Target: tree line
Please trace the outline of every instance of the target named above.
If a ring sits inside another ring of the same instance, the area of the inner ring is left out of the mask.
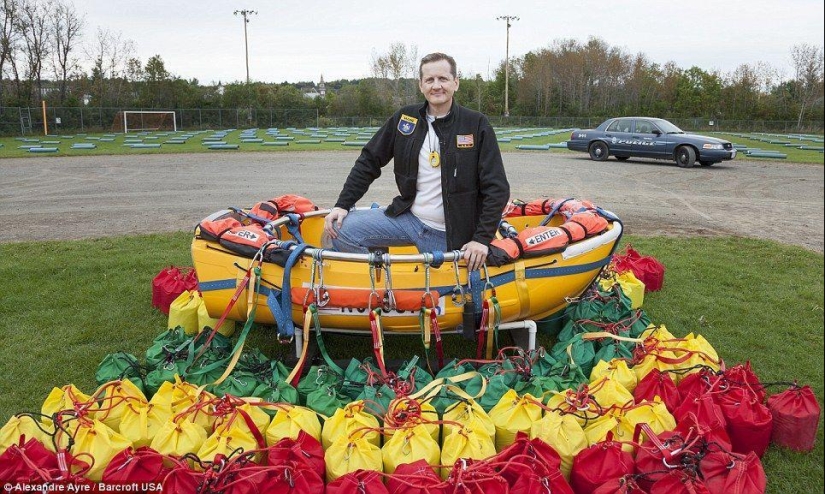
[[[168,69],[159,53],[142,62],[135,54],[135,43],[120,34],[100,27],[90,36],[84,18],[69,0],[2,0],[2,31],[0,35],[0,106],[32,107],[44,100],[51,106],[70,107],[81,106],[156,109],[197,108],[286,108],[316,110],[321,117],[383,117],[400,105],[421,100],[417,85],[419,55],[416,47],[393,42],[384,53],[372,53],[370,78],[326,81],[324,97],[306,98],[307,89],[318,89],[317,82],[275,83],[258,81],[203,84],[196,79],[182,79]],[[670,61],[662,64],[650,60],[644,53],[630,54],[594,36],[583,42],[565,38],[511,59],[509,88],[510,114],[529,117],[604,117],[633,114],[678,119],[699,117],[732,120],[778,120],[802,122],[823,120],[823,47],[809,44],[790,46],[789,57],[795,72],[788,77],[766,62],[743,63],[728,73],[696,67],[683,68]],[[464,105],[494,116],[504,114],[505,66],[502,60],[488,81],[479,74],[458,73],[462,83],[456,97]]]

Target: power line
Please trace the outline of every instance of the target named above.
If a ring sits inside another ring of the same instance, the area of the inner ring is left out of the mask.
[[[506,20],[506,50],[505,73],[505,101],[504,116],[509,118],[509,30],[511,26],[511,21],[517,21],[521,19],[517,16],[506,15],[497,17],[496,20]]]

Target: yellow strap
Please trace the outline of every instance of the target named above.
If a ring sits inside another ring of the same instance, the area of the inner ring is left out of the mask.
[[[530,295],[526,277],[526,269],[524,261],[519,261],[514,264],[515,285],[518,297],[520,310],[519,311],[518,319],[525,319],[531,312]]]
[[[308,354],[309,341],[310,335],[310,329],[313,319],[311,310],[306,310],[304,315],[303,334],[303,342],[301,354],[296,364],[285,381],[288,383],[292,383],[297,373],[301,371]]]
[[[593,340],[607,338],[611,338],[620,341],[624,341],[636,343],[643,343],[645,340],[641,338],[635,338],[625,337],[617,335],[607,332],[592,332],[588,333],[582,333],[582,340]]]
[[[247,322],[249,322],[249,318],[253,315],[255,302],[256,290],[259,272],[255,269],[251,269],[251,273],[247,287]],[[235,353],[221,377],[214,382],[213,385],[219,385],[232,373],[240,358],[246,341],[243,341]]]
[[[423,326],[424,334],[423,341],[425,349],[429,350],[431,345],[431,340],[432,326],[430,316],[432,309],[423,308],[423,315],[424,319]]]
[[[445,387],[463,399],[476,399],[483,395],[486,390],[487,380],[481,374],[476,371],[470,371],[458,375],[447,378],[441,378],[433,380],[417,392],[409,396],[410,399],[419,400],[426,400],[435,397],[443,387]],[[480,376],[482,380],[482,385],[478,394],[474,396],[468,394],[455,384],[468,381],[476,377]]]
[[[486,342],[486,360],[493,360],[494,340],[494,334],[497,324],[494,304],[492,300],[488,300],[489,310],[487,321]]]
[[[385,363],[384,345],[383,330],[382,330],[380,313],[376,313],[376,328],[379,345],[380,345],[379,350],[381,361]]]

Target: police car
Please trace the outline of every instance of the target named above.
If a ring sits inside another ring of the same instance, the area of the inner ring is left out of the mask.
[[[589,130],[577,130],[572,133],[567,144],[569,150],[588,152],[592,160],[603,161],[613,156],[620,161],[633,157],[673,160],[679,167],[690,168],[698,162],[701,166],[710,166],[725,160],[735,159],[736,151],[731,142],[711,137],[686,133],[665,119],[642,117],[609,118],[595,129]]]

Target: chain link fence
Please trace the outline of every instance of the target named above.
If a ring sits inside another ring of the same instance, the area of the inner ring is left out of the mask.
[[[383,124],[386,117],[360,117],[356,116],[338,117],[320,116],[317,109],[263,108],[196,108],[188,109],[161,110],[175,112],[178,130],[217,130],[237,128],[375,127]],[[136,108],[51,107],[46,109],[46,118],[50,135],[110,132],[120,111],[159,111]],[[668,119],[684,130],[692,131],[794,133],[823,134],[823,121],[805,121],[799,128],[796,121],[732,120],[717,120],[705,118],[679,119]],[[584,129],[597,127],[605,119],[581,117],[558,117],[490,116],[490,121],[495,127],[526,128]],[[42,107],[0,107],[0,136],[41,135],[44,129]]]

